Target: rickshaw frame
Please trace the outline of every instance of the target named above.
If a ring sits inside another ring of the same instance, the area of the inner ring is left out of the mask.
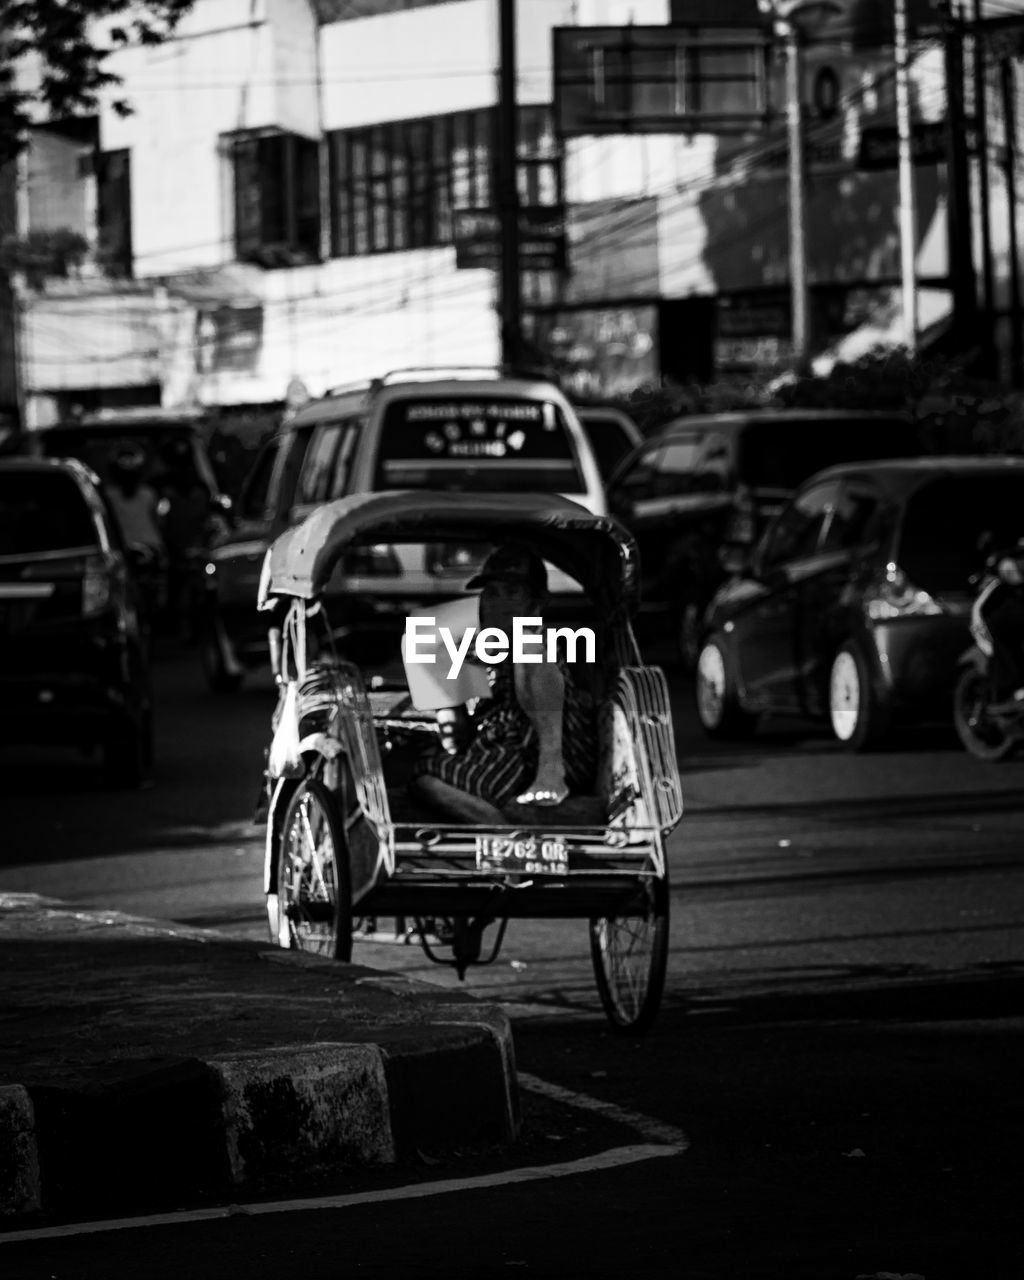
[[[292,717],[292,757],[284,767],[272,747],[266,776],[267,822],[264,883],[271,936],[281,946],[314,949],[347,960],[351,955],[352,919],[368,916],[412,917],[425,953],[436,962],[438,946],[449,946],[460,978],[469,966],[495,959],[509,918],[587,918],[599,995],[613,1029],[643,1032],[656,1014],[664,979],[668,941],[668,880],[664,840],[682,816],[682,799],[665,674],[642,664],[631,625],[638,579],[635,543],[625,529],[610,517],[597,517],[569,500],[542,495],[394,494],[356,496],[325,505],[276,540],[266,554],[258,607],[287,611],[284,623],[271,631],[281,695],[275,717],[275,746]],[[404,539],[421,542],[455,538],[524,542],[580,584],[600,620],[598,730],[602,756],[597,797],[572,797],[556,809],[520,805],[505,825],[471,825],[432,815],[405,814],[388,790],[383,757],[418,733],[428,745],[438,729],[433,713],[416,713],[337,654],[308,665],[304,657],[307,630],[323,612],[321,597],[349,547]],[[482,934],[491,923],[499,928],[490,956],[482,958]],[[430,938],[437,921],[445,922],[444,939]]]

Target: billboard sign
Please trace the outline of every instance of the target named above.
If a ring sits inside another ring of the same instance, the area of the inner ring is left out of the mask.
[[[899,140],[897,127],[889,125],[869,125],[862,128],[858,159],[858,168],[866,171],[898,168]],[[915,122],[912,127],[911,140],[911,154],[914,165],[932,165],[945,162],[948,154],[947,124],[944,120],[930,122]],[[966,122],[966,145],[968,154],[978,155],[977,135],[973,120]]]
[[[747,133],[762,126],[768,109],[767,82],[770,41],[763,28],[702,30],[664,26],[622,26],[614,27],[554,27],[553,52],[556,130],[563,137],[633,133]]]
[[[523,206],[519,212],[519,259],[522,270],[565,270],[567,265],[566,238],[566,216],[564,206]],[[501,254],[501,216],[498,210],[490,208],[469,208],[454,211],[454,236],[456,252],[456,266],[463,269],[500,268]]]
[[[532,317],[533,337],[536,344],[561,370],[564,385],[578,396],[607,396],[629,393],[639,386],[657,384],[659,380],[658,340],[658,309],[655,303],[588,307],[540,312]]]
[[[246,306],[226,305],[197,308],[195,342],[194,347],[197,372],[204,374],[223,373],[250,373],[258,370],[263,338],[263,307],[259,304]]]

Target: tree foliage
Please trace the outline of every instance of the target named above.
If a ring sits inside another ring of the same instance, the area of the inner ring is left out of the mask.
[[[96,112],[103,91],[115,90],[121,81],[106,67],[110,54],[129,45],[157,45],[169,36],[195,0],[0,0],[0,163],[14,156],[25,144],[25,132],[41,106],[44,118],[57,119]],[[18,64],[34,53],[39,59],[39,81],[30,89],[24,88],[15,72]],[[116,96],[112,105],[120,114],[131,114],[131,103]]]
[[[648,435],[675,417],[687,414],[763,408],[822,408],[902,411],[918,424],[922,450],[927,453],[1024,453],[1024,392],[978,376],[970,371],[975,353],[909,355],[903,350],[878,349],[849,364],[838,363],[828,375],[723,381],[705,386],[648,388],[616,401]]]
[[[46,282],[51,277],[67,277],[82,263],[89,249],[88,242],[76,231],[65,228],[33,230],[23,237],[8,235],[0,239],[0,271],[9,273],[22,272],[29,287],[39,290],[45,288]]]

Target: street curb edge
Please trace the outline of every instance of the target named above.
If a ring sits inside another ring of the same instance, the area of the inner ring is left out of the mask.
[[[497,1006],[435,1005],[429,1020],[376,1037],[381,1043],[311,1043],[192,1059],[116,1063],[63,1085],[0,1085],[0,1223],[10,1227],[46,1214],[106,1214],[179,1205],[183,1198],[256,1188],[289,1172],[392,1165],[441,1143],[514,1142],[519,1132],[518,1089],[509,1021]]]

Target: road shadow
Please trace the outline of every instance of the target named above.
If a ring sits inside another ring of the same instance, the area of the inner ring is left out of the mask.
[[[737,990],[728,982],[719,987],[709,984],[688,989],[678,985],[664,997],[662,1013],[671,1019],[684,1014],[688,1021],[699,1020],[702,1026],[751,1026],[773,1023],[821,1025],[848,1022],[948,1023],[1021,1017],[1024,1010],[1024,961],[989,961],[939,972],[929,966],[909,964],[854,964],[831,970],[829,979],[806,976],[807,989],[799,990],[800,973],[778,973],[775,990],[763,985],[772,981],[770,974],[761,979],[762,990]]]
[[[692,811],[691,817],[741,816],[745,818],[760,815],[775,817],[826,815],[838,821],[885,817],[894,819],[905,818],[970,816],[989,813],[1024,813],[1024,791],[1019,786],[1000,790],[981,790],[941,794],[927,793],[896,796],[868,796],[853,798],[836,797],[795,801],[788,799],[773,803],[704,805]]]

